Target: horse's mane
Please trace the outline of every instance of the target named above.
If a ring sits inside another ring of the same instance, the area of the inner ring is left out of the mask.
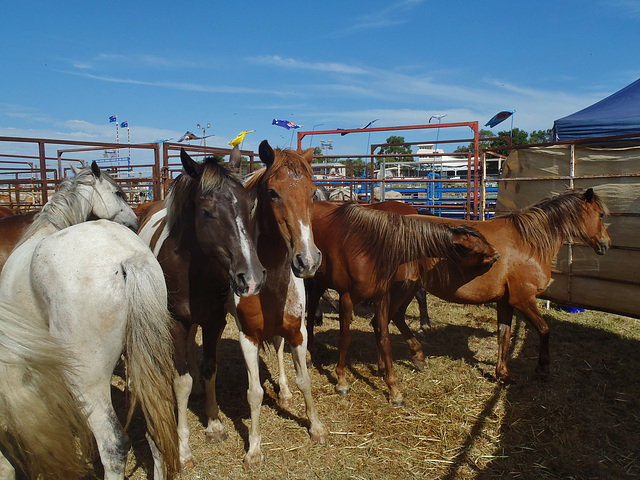
[[[183,215],[183,211],[191,206],[195,199],[196,193],[199,187],[202,194],[206,195],[220,188],[228,181],[235,182],[241,187],[240,180],[222,164],[223,157],[217,156],[215,157],[206,157],[201,164],[202,171],[199,180],[192,177],[186,173],[182,173],[174,180],[166,199],[166,207],[167,211],[166,218],[167,226],[170,232],[177,228]]]
[[[364,253],[375,262],[375,270],[378,277],[377,282],[388,282],[399,266],[404,263],[426,257],[456,259],[459,254],[452,241],[454,233],[468,234],[484,239],[478,231],[466,225],[454,226],[424,221],[408,217],[392,212],[373,210],[349,202],[338,207],[331,215],[330,222],[335,231],[345,231],[344,248],[359,253]]]
[[[40,212],[34,217],[34,221],[25,232],[16,246],[21,244],[42,228],[50,225],[60,230],[85,221],[88,213],[85,208],[86,202],[81,201],[86,199],[82,195],[79,186],[90,186],[94,185],[96,179],[90,168],[82,168],[77,171],[76,175],[63,180],[59,186],[57,191],[42,208]],[[117,185],[115,181],[109,176],[104,173],[104,177],[109,181]]]
[[[274,151],[274,159],[273,163],[269,168],[265,167],[259,169],[247,176],[244,181],[245,187],[249,192],[254,191],[258,185],[264,183],[281,168],[286,167],[292,176],[313,176],[311,167],[308,162],[304,161],[296,150],[288,149],[282,149],[276,148]]]
[[[580,189],[566,191],[555,196],[549,197],[520,211],[503,214],[496,217],[509,221],[516,229],[521,237],[531,248],[533,253],[541,259],[547,259],[556,255],[557,242],[560,237],[563,241],[569,235],[578,237],[586,240],[587,234],[583,214],[585,206],[585,191]],[[594,193],[593,201],[606,213],[607,209],[602,200]]]

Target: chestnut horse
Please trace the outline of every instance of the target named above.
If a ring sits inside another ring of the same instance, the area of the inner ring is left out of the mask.
[[[178,375],[174,383],[178,406],[178,428],[180,440],[180,457],[183,468],[193,466],[194,460],[189,444],[189,427],[187,421],[187,406],[193,383],[192,373],[199,380],[197,366],[189,372],[189,363],[195,363],[188,356],[197,325],[202,326],[203,348],[203,373],[207,395],[205,410],[208,420],[206,430],[206,437],[220,442],[225,437],[219,417],[215,388],[217,369],[217,346],[225,326],[225,303],[232,293],[242,296],[255,295],[265,282],[265,270],[260,262],[250,235],[249,216],[251,201],[247,192],[235,174],[239,172],[241,157],[237,145],[231,153],[228,169],[215,158],[209,157],[201,164],[196,162],[181,148],[180,157],[185,171],[175,179],[165,202],[157,202],[144,212],[139,235],[151,248],[163,268],[169,293],[169,307],[176,320],[172,332],[176,351],[175,360]]]
[[[341,394],[347,394],[349,387],[345,373],[346,355],[350,340],[349,328],[354,304],[369,300],[373,301],[376,314],[374,325],[379,353],[384,360],[385,379],[390,391],[390,402],[399,406],[404,404],[393,368],[388,328],[390,289],[395,282],[405,280],[397,277],[398,268],[403,264],[425,257],[445,258],[458,265],[490,265],[499,256],[494,248],[473,228],[460,226],[454,227],[416,220],[393,212],[379,211],[349,203],[341,205],[329,202],[313,202],[313,227],[314,237],[323,255],[323,262],[312,282],[320,287],[309,295],[308,315],[312,316],[317,307],[318,293],[330,287],[340,293],[340,330],[339,361],[335,371],[338,379],[336,391]],[[313,332],[312,322],[308,322],[308,333],[311,344]]]
[[[32,211],[27,213],[11,215],[6,217],[0,218],[0,271],[1,271],[10,254],[20,238],[33,221],[37,211]]]
[[[249,384],[247,396],[251,412],[249,447],[244,459],[245,467],[250,468],[261,463],[263,458],[260,448],[259,416],[264,393],[259,374],[259,346],[268,339],[273,339],[280,361],[282,357],[283,339],[289,343],[296,372],[296,384],[304,396],[307,416],[310,422],[309,430],[312,440],[323,443],[329,432],[319,419],[312,397],[310,377],[306,365],[307,334],[304,324],[305,301],[304,278],[314,275],[321,261],[321,253],[315,245],[311,225],[312,198],[316,190],[311,172],[312,150],[308,149],[301,154],[289,149],[272,149],[266,140],[259,145],[259,157],[266,167],[254,173],[246,182],[245,186],[256,202],[253,214],[254,234],[259,258],[267,270],[268,281],[257,296],[235,298],[235,302],[229,302],[229,309],[236,319],[239,331],[239,340],[246,364]],[[286,406],[292,403],[292,395],[288,387],[282,362],[280,362],[279,391],[280,404]]]
[[[486,221],[465,221],[435,217],[411,216],[420,221],[436,221],[451,225],[468,224],[480,231],[500,252],[501,258],[486,272],[460,271],[453,269],[450,262],[433,262],[422,265],[421,283],[428,292],[448,301],[467,304],[497,302],[498,340],[498,357],[496,367],[496,377],[500,382],[509,383],[514,381],[507,368],[513,311],[518,309],[538,333],[540,340],[538,364],[536,370],[541,376],[547,376],[549,371],[549,328],[538,308],[536,298],[547,288],[551,275],[551,266],[563,243],[570,236],[583,240],[599,255],[605,254],[611,246],[611,240],[603,223],[606,207],[593,189],[571,190],[543,200],[520,211],[498,216]],[[411,287],[395,292],[392,301],[393,305],[401,305],[410,300],[418,282]],[[443,270],[449,272],[448,282],[434,281],[433,272]],[[404,318],[401,314],[395,321],[404,323]]]

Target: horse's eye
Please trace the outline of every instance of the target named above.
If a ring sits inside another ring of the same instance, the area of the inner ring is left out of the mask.
[[[201,211],[204,217],[211,219],[214,219],[215,217],[215,215],[211,212],[209,210],[203,209]]]
[[[272,189],[267,190],[270,197],[272,201],[273,199],[274,201],[280,199],[280,197],[278,193]]]

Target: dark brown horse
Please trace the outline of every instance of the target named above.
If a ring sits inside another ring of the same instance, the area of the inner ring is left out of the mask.
[[[388,328],[390,289],[396,282],[405,280],[398,277],[398,268],[403,264],[425,257],[443,258],[460,265],[490,265],[498,256],[496,251],[475,229],[461,226],[453,228],[434,223],[420,221],[391,212],[377,211],[354,204],[335,204],[328,202],[313,202],[313,225],[314,237],[323,255],[323,262],[314,279],[314,283],[322,291],[327,288],[332,288],[340,294],[340,331],[339,360],[336,370],[338,381],[336,392],[346,394],[350,388],[345,375],[346,355],[350,340],[349,326],[354,305],[369,300],[373,302],[376,314],[374,325],[379,352],[384,361],[385,378],[390,391],[390,401],[396,405],[403,405],[403,400],[393,368]],[[310,294],[308,311],[311,316],[317,307],[318,295]],[[310,342],[313,334],[313,324],[309,321],[308,330]]]
[[[164,271],[169,294],[169,307],[176,320],[172,333],[174,338],[178,376],[174,383],[178,407],[178,430],[180,438],[180,455],[183,468],[193,465],[193,456],[188,443],[187,404],[193,383],[188,364],[188,345],[189,333],[196,324],[202,326],[203,348],[203,374],[207,396],[205,410],[208,420],[206,434],[209,439],[220,440],[225,436],[219,419],[215,391],[217,367],[217,345],[226,323],[224,305],[232,293],[242,296],[256,295],[265,282],[265,271],[259,260],[250,235],[249,218],[251,201],[247,192],[234,173],[239,172],[240,160],[239,150],[235,148],[231,155],[228,170],[216,158],[208,158],[201,164],[193,161],[182,148],[181,155],[184,172],[174,180],[166,201],[153,205],[145,212],[139,234],[156,255]]]
[[[539,356],[536,371],[543,376],[548,375],[550,358],[549,351],[549,327],[538,309],[536,298],[546,289],[551,277],[551,264],[568,236],[583,240],[599,255],[605,254],[612,244],[603,222],[606,207],[590,187],[587,191],[576,189],[548,198],[520,211],[500,216],[484,221],[465,221],[431,217],[413,216],[419,221],[435,221],[453,225],[464,223],[476,227],[500,252],[501,258],[486,272],[453,269],[451,263],[446,261],[423,263],[421,274],[414,274],[413,280],[419,279],[428,292],[448,301],[467,304],[497,302],[498,340],[498,356],[495,375],[500,382],[509,383],[513,381],[507,367],[514,309],[518,309],[539,334],[540,341]],[[395,308],[411,299],[414,289],[420,285],[416,282],[411,287],[394,291],[391,308]],[[433,274],[438,271],[450,272],[446,282],[436,281]],[[396,324],[404,323],[403,315],[395,319]]]
[[[289,343],[296,372],[296,383],[303,394],[310,426],[309,430],[312,440],[323,443],[329,432],[319,419],[311,393],[311,383],[305,360],[307,345],[306,331],[304,327],[305,295],[303,278],[313,276],[321,261],[321,254],[315,245],[311,225],[311,208],[315,187],[310,166],[313,156],[311,148],[300,154],[292,150],[274,150],[264,140],[259,146],[259,157],[267,167],[258,171],[246,182],[246,187],[256,201],[253,217],[256,246],[260,260],[267,270],[268,281],[257,296],[236,298],[236,304],[229,306],[239,325],[239,339],[247,367],[249,385],[247,396],[251,411],[251,423],[249,437],[249,448],[244,460],[245,466],[249,468],[261,463],[259,416],[264,392],[259,377],[259,346],[271,337],[282,360],[283,339]],[[280,404],[286,406],[293,400],[280,362]]]

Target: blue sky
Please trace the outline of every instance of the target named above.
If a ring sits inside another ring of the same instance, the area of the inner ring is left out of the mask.
[[[152,1],[64,2],[23,0],[4,4],[0,24],[0,135],[103,141],[115,141],[115,126],[107,121],[110,114],[129,122],[132,143],[179,137],[187,130],[200,134],[195,124],[210,123],[208,144],[224,146],[242,130],[256,130],[246,137],[243,148],[255,150],[263,138],[274,146],[289,147],[292,132],[270,124],[274,117],[304,125],[304,130],[361,127],[376,118],[378,127],[427,123],[432,114],[447,114],[443,122],[479,121],[482,126],[499,110],[515,109],[514,126],[528,131],[551,128],[553,121],[590,105],[640,78],[640,0],[451,1],[424,0],[289,2]],[[364,154],[368,143],[383,142],[388,133],[322,137],[334,140],[334,153]],[[409,141],[431,141],[435,131],[399,133]],[[507,121],[493,129],[495,133],[510,126]]]

